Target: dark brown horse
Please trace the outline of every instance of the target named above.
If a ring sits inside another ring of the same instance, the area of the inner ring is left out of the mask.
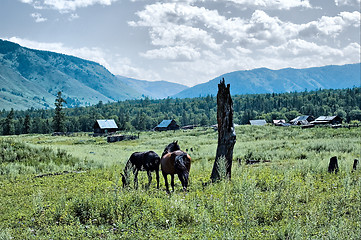
[[[167,145],[164,150],[162,154],[162,158],[165,154],[172,152],[179,150],[180,150],[180,148],[178,144],[178,141],[173,141],[173,142]]]
[[[159,173],[160,157],[153,151],[148,151],[146,152],[135,152],[130,156],[129,160],[128,160],[124,170],[124,176],[121,172],[122,177],[123,187],[125,187],[129,185],[129,175],[130,171],[133,171],[134,177],[134,186],[137,190],[138,186],[138,181],[137,177],[138,175],[138,171],[147,171],[148,178],[149,182],[148,181],[147,189],[150,185],[152,180],[151,172],[155,170],[157,183],[157,187],[159,190]]]
[[[185,152],[180,150],[179,146],[178,146],[177,142],[173,142],[166,147],[162,155],[161,162],[161,168],[162,172],[165,182],[167,192],[169,192],[168,180],[167,179],[168,174],[172,175],[171,176],[171,185],[174,193],[174,174],[177,174],[182,184],[184,192],[186,191],[188,186],[189,174],[190,169],[191,165],[191,157]]]

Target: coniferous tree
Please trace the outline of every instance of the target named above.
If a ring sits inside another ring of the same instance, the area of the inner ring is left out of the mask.
[[[11,135],[15,134],[14,117],[14,111],[12,107],[11,110],[7,116],[4,123],[4,127],[3,131],[4,135]]]
[[[26,134],[30,133],[31,121],[29,114],[28,113],[25,117],[23,131],[24,134]]]
[[[57,97],[55,101],[55,114],[53,118],[53,126],[54,132],[63,132],[66,130],[65,127],[65,115],[63,111],[63,103],[67,103],[66,102],[61,96],[62,94],[60,90],[57,95]]]

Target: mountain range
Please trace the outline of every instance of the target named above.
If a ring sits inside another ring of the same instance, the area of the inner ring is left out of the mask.
[[[58,91],[62,91],[63,97],[67,102],[67,107],[93,105],[100,101],[105,102],[119,101],[129,99],[139,99],[145,96],[153,98],[162,98],[170,96],[163,90],[158,92],[154,90],[157,84],[164,89],[173,89],[172,95],[187,88],[186,86],[162,81],[154,83],[116,76],[111,73],[101,65],[95,62],[90,61],[71,56],[47,51],[43,51],[26,48],[12,42],[6,41],[0,39],[0,109],[27,109],[32,107],[37,108],[50,108],[54,107],[55,97]]]
[[[62,91],[63,96],[67,102],[67,107],[94,105],[100,101],[105,102],[121,101],[128,99],[138,99],[146,97],[153,99],[161,99],[169,97],[182,98],[189,98],[210,95],[216,95],[218,89],[217,85],[223,77],[227,84],[231,84],[231,94],[275,93],[333,88],[349,88],[360,85],[360,63],[337,66],[330,66],[300,69],[290,69],[272,70],[265,68],[227,73],[207,82],[190,88],[180,84],[163,81],[146,81],[120,76],[115,76],[104,67],[98,63],[67,55],[47,51],[43,51],[26,48],[12,42],[0,40],[0,109],[4,109],[53,108],[56,95],[58,91]]]
[[[266,68],[262,68],[246,71],[237,71],[225,74],[213,79],[208,82],[194,86],[174,95],[173,97],[182,98],[190,98],[211,95],[216,95],[218,90],[218,84],[223,77],[226,83],[230,85],[230,90],[232,95],[239,94],[279,93],[321,89],[339,89],[356,87],[360,86],[360,76],[361,63],[338,66],[332,65],[327,66],[301,69],[295,69],[289,68],[277,70],[271,70]]]

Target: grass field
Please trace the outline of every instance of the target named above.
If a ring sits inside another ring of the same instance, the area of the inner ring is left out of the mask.
[[[84,133],[71,136],[27,135],[0,137],[0,233],[0,239],[217,239],[361,239],[361,165],[353,173],[352,166],[354,158],[360,159],[361,149],[361,134],[359,128],[346,129],[316,128],[311,129],[247,126],[237,126],[237,142],[235,146],[231,180],[208,185],[217,145],[217,132],[208,128],[198,128],[194,130],[169,132],[140,132],[140,139],[107,144],[106,138],[93,138]],[[156,189],[155,177],[149,190],[145,188],[147,178],[145,173],[139,173],[140,186],[138,190],[121,188],[120,173],[132,152],[151,150],[161,154],[165,146],[176,139],[183,150],[188,149],[193,161],[190,176],[190,184],[188,193],[182,192],[180,181],[176,179],[176,191],[167,195],[162,177],[160,191]],[[338,174],[330,174],[326,171],[331,156],[338,156],[340,170]],[[260,164],[244,165],[246,159],[261,160]]]

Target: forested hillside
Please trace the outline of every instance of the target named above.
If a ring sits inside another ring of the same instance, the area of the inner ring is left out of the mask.
[[[66,128],[68,132],[93,131],[93,125],[96,119],[115,119],[120,129],[128,131],[139,131],[153,129],[162,119],[175,119],[181,126],[193,124],[203,126],[208,126],[216,123],[216,97],[212,96],[186,99],[177,99],[151,100],[147,98],[140,100],[130,100],[105,104],[101,102],[93,106],[62,109],[66,116]],[[274,119],[283,119],[290,120],[299,115],[312,115],[316,117],[324,115],[339,115],[346,122],[353,120],[361,121],[361,112],[360,108],[361,98],[361,87],[349,89],[308,91],[297,93],[243,95],[233,96],[234,108],[234,123],[239,124],[248,124],[249,120],[263,118],[270,122]],[[0,114],[0,130],[2,134],[43,133],[53,132],[52,123],[55,110],[40,110],[30,109],[25,111],[7,111],[3,110]]]

